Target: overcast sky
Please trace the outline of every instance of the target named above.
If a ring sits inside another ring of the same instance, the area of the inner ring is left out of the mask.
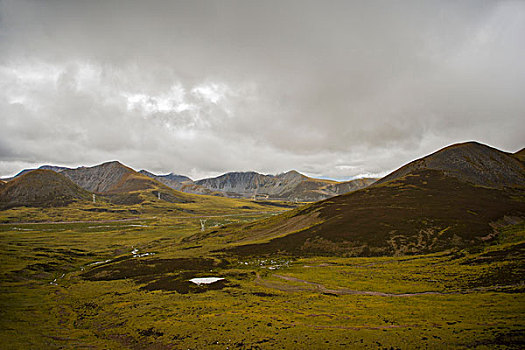
[[[7,176],[26,168],[47,164],[71,166],[92,165],[115,159],[136,169],[146,169],[158,173],[176,172],[196,179],[232,171],[252,170],[264,173],[277,173],[292,169],[314,176],[344,179],[371,174],[381,175],[451,143],[474,140],[514,153],[525,146],[525,1],[322,1],[91,1],[0,0],[0,175]]]

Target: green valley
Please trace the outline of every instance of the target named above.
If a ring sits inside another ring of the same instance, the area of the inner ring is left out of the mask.
[[[94,175],[81,174],[71,180],[50,170],[32,170],[6,183],[0,191],[8,207],[0,212],[0,348],[5,349],[209,349],[329,349],[352,348],[389,349],[438,348],[522,348],[525,344],[525,203],[522,186],[524,167],[520,158],[482,145],[469,143],[452,146],[408,165],[390,175],[390,180],[315,203],[296,203],[262,199],[252,200],[182,193],[115,162],[107,163],[121,175],[88,167]],[[496,178],[505,178],[501,186],[486,186]],[[450,176],[450,169],[460,169]]]

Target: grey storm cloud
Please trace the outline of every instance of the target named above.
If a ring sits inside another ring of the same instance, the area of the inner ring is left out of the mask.
[[[137,169],[146,168],[155,172],[175,172],[198,178],[236,170],[254,170],[270,174],[295,168],[310,175],[344,179],[367,174],[384,174],[408,161],[455,142],[475,140],[509,151],[516,151],[525,145],[525,39],[525,2],[517,1],[88,1],[0,0],[0,175],[10,175],[23,168],[47,163],[71,166],[95,164],[115,158]]]

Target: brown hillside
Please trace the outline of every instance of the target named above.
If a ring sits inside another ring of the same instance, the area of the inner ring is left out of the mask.
[[[396,179],[400,178],[414,171],[427,169],[443,171],[446,175],[453,176],[459,179],[476,185],[501,188],[508,187],[525,186],[525,165],[510,154],[476,142],[468,142],[449,146],[425,157],[414,161],[404,166],[383,178],[379,180],[376,184],[384,183]]]
[[[240,227],[224,228],[216,233],[214,238],[231,246],[222,251],[243,255],[271,254],[360,256],[377,255],[391,255],[425,253],[457,248],[474,247],[495,237],[493,223],[506,217],[525,218],[525,188],[518,185],[525,182],[521,163],[509,154],[478,144],[470,143],[451,146],[403,167],[367,188],[329,199],[262,221]],[[193,240],[212,238],[196,235]],[[444,169],[431,169],[439,166]],[[489,183],[493,188],[485,187]]]
[[[34,206],[38,207],[63,206],[75,201],[86,200],[90,200],[91,194],[78,186],[66,177],[51,170],[33,170],[12,180],[0,187],[0,209],[5,209],[20,206]]]
[[[493,230],[490,224],[507,216],[525,217],[525,194],[522,190],[508,191],[476,187],[434,170],[421,170],[383,185],[375,186],[316,203],[291,218],[297,222],[312,221],[313,216],[322,223],[282,237],[287,231],[280,231],[279,236],[266,243],[242,245],[231,249],[231,252],[242,255],[283,253],[297,255],[331,255],[354,256],[413,254],[433,252],[453,248],[462,248],[476,245],[492,238]],[[275,217],[275,225],[284,226],[283,221]],[[273,225],[266,225],[263,230],[272,230]],[[230,242],[235,243],[234,237]]]
[[[61,172],[66,176],[69,177],[72,181],[81,187],[91,192],[102,193],[128,192],[132,188],[139,189],[142,185],[146,189],[151,188],[149,181],[145,181],[141,184],[137,183],[134,170],[116,161],[112,161],[91,167],[81,167],[74,169],[67,169]],[[136,184],[126,184],[127,180]],[[144,178],[149,179],[145,175]]]
[[[525,164],[525,148],[524,148],[519,151],[513,154],[513,156],[522,162],[524,162]]]
[[[66,169],[61,172],[79,186],[90,191],[104,195],[112,202],[118,204],[137,204],[143,202],[146,198],[153,199],[158,196],[160,191],[162,201],[167,201],[173,203],[181,203],[194,201],[190,195],[179,192],[167,186],[152,178],[137,172],[130,168],[116,161],[112,161],[91,167],[81,167],[74,169]]]

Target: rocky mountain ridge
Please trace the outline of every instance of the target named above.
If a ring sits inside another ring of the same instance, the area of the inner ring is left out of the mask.
[[[294,201],[305,201],[310,202],[324,199],[362,188],[371,184],[377,179],[365,178],[342,182],[310,178],[294,170],[276,175],[265,175],[255,172],[230,172],[217,177],[193,181],[189,177],[172,173],[165,175],[157,175],[145,170],[138,172],[116,161],[112,161],[89,167],[70,168],[47,165],[38,168],[51,170],[63,174],[81,187],[91,192],[98,193],[113,193],[125,192],[135,189],[146,189],[154,187],[151,180],[155,180],[175,190],[187,193],[242,198],[268,199]],[[24,174],[34,169],[26,169],[17,174],[14,178]]]
[[[363,188],[373,183],[376,179],[361,179],[344,182],[343,183],[330,180],[326,180],[311,178],[293,170],[277,175],[265,175],[254,172],[231,172],[214,178],[210,178],[196,181],[195,183],[209,189],[222,192],[231,197],[245,197],[301,201],[315,201],[324,199],[344,193],[343,191],[352,190]]]

